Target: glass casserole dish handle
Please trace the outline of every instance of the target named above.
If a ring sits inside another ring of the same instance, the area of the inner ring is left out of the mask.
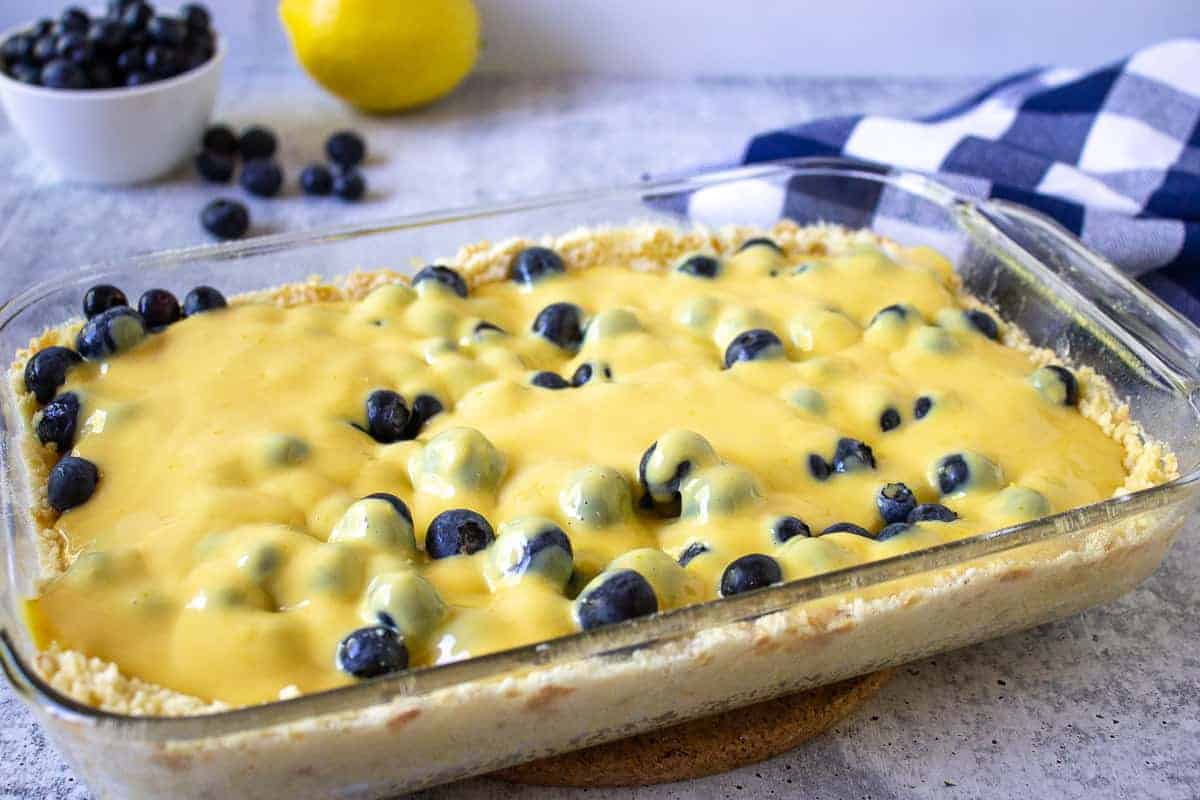
[[[3,431],[5,592],[0,601],[0,663],[58,746],[97,796],[384,797],[592,744],[837,680],[1040,624],[1119,597],[1155,569],[1198,499],[1197,390],[1200,332],[1037,214],[1000,203],[973,203],[922,177],[824,161],[765,165],[622,188],[157,255],[88,270],[65,281],[36,287],[0,307],[0,345],[11,355],[43,326],[69,317],[82,285],[99,280],[144,280],[147,271],[176,273],[173,278],[254,288],[321,269],[328,273],[378,261],[382,252],[433,255],[488,236],[555,233],[580,225],[620,224],[647,217],[669,222],[772,224],[781,214],[801,223],[823,221],[873,228],[906,244],[930,244],[951,257],[970,290],[1044,345],[1105,375],[1152,439],[1167,443],[1179,459],[1181,477],[1165,484],[1037,521],[735,597],[517,649],[274,703],[204,716],[142,719],[98,711],[58,693],[32,669],[35,653],[17,620],[18,599],[31,588],[30,523],[22,517],[23,480],[15,456],[19,426],[6,396]]]

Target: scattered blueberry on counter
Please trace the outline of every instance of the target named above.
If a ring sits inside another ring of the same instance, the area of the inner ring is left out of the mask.
[[[197,172],[204,180],[215,183],[227,183],[232,179],[235,169],[235,165],[232,157],[211,151],[205,150],[196,155],[194,163]]]
[[[249,213],[245,205],[237,201],[224,198],[219,198],[206,205],[201,213],[201,222],[204,228],[215,237],[225,240],[236,239],[242,237],[248,229],[250,224]]]
[[[335,174],[333,181],[333,193],[341,199],[352,202],[356,201],[362,198],[367,190],[365,180],[361,173],[356,170],[346,170]]]
[[[331,172],[324,164],[310,164],[301,171],[299,179],[301,188],[304,193],[311,196],[326,196],[331,194],[333,190],[333,176]]]
[[[251,194],[261,197],[273,197],[278,194],[283,184],[283,172],[277,164],[267,158],[245,161],[239,180],[241,187]]]
[[[332,163],[343,169],[351,169],[358,166],[364,159],[366,154],[366,144],[362,137],[353,131],[343,130],[332,134],[328,139],[325,146],[326,154]]]
[[[10,36],[0,47],[4,73],[15,80],[56,90],[89,90],[139,86],[167,79],[191,70],[209,61],[215,52],[215,38],[209,13],[203,6],[193,3],[182,5],[177,16],[159,14],[151,4],[137,0],[112,0],[103,14],[93,17],[79,7],[68,7],[57,20],[42,19],[26,30]]]
[[[265,127],[255,125],[245,129],[238,138],[238,154],[247,161],[258,159],[268,159],[274,156],[278,146],[277,138],[271,130]]]

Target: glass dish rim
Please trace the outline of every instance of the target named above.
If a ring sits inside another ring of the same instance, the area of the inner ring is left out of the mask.
[[[120,730],[122,735],[149,740],[187,740],[230,735],[422,697],[443,689],[523,671],[625,652],[691,635],[700,631],[781,611],[797,604],[879,584],[1076,533],[1099,522],[1112,522],[1165,504],[1200,480],[1200,463],[1171,481],[1062,513],[929,548],[619,624],[442,665],[431,666],[324,691],[221,711],[179,717],[120,714],[87,706],[49,686],[24,660],[8,631],[0,629],[0,667],[19,696],[63,722]],[[758,165],[702,172],[697,175],[544,195],[499,203],[439,210],[360,223],[261,237],[246,241],[186,247],[100,262],[62,277],[38,283],[0,303],[0,331],[35,303],[60,290],[87,282],[115,268],[164,269],[188,262],[233,260],[341,240],[612,198],[679,194],[735,181],[797,175],[846,177],[888,185],[936,204],[951,215],[991,210],[1035,219],[1086,255],[1090,264],[1129,286],[1142,299],[1180,319],[1184,319],[1038,212],[998,201],[976,201],[920,174],[834,158],[784,160]],[[1183,390],[1193,397],[1197,380],[1190,374]],[[6,442],[0,442],[0,461],[13,457]],[[1006,246],[1023,253],[1020,247],[996,231]],[[962,225],[965,236],[978,237],[980,232]],[[1049,270],[1030,255],[1026,260],[1042,270]],[[1189,334],[1200,343],[1200,332],[1189,325]],[[1189,405],[1200,422],[1200,408],[1192,401]],[[16,524],[10,524],[7,536],[15,536]],[[13,521],[13,509],[7,508],[4,516]],[[1139,341],[1122,328],[1125,338]],[[1165,363],[1177,373],[1180,365]]]

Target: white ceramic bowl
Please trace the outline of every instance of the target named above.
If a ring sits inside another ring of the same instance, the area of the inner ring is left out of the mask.
[[[64,180],[94,184],[125,184],[146,181],[165,174],[198,149],[216,99],[225,52],[223,40],[217,36],[214,55],[203,65],[169,79],[136,87],[74,91],[49,89],[22,83],[0,73],[0,103],[14,129],[37,155],[50,163]],[[1,42],[24,28],[20,28],[4,32]]]

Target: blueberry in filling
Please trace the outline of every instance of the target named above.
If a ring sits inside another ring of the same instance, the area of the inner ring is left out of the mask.
[[[413,401],[408,420],[401,435],[401,440],[411,440],[417,437],[426,423],[435,416],[445,410],[444,406],[438,398],[428,394],[418,394]]]
[[[933,404],[932,398],[928,396],[919,396],[914,403],[913,415],[915,419],[919,420],[924,418],[932,408]]]
[[[937,485],[942,494],[950,494],[965,488],[971,478],[970,468],[962,454],[954,454],[941,459],[936,467]]]
[[[83,310],[85,317],[89,320],[103,312],[116,307],[128,305],[126,296],[119,288],[106,284],[101,284],[89,288],[83,297]]]
[[[572,376],[571,381],[571,385],[578,387],[585,385],[592,380],[595,375],[599,374],[606,381],[611,381],[613,376],[612,371],[610,366],[606,364],[593,362],[585,362],[578,367]]]
[[[951,509],[941,504],[935,503],[917,505],[908,515],[905,521],[912,523],[928,521],[951,522],[958,519],[958,515]]]
[[[466,509],[451,509],[438,514],[429,524],[426,535],[425,548],[430,558],[440,559],[458,555],[469,555],[487,548],[495,539],[492,527],[483,516],[474,511]]]
[[[454,270],[441,265],[432,265],[424,268],[414,275],[412,283],[414,288],[427,281],[433,281],[448,289],[461,298],[466,298],[468,294],[468,286],[460,274]]]
[[[879,421],[880,427],[883,432],[887,432],[900,426],[901,422],[901,418],[899,412],[894,408],[889,407],[881,413]]]
[[[688,544],[678,557],[677,562],[680,566],[686,567],[689,563],[697,557],[710,551],[710,548],[702,542],[695,541]]]
[[[889,315],[900,321],[906,321],[909,317],[909,310],[906,306],[899,304],[892,304],[881,309],[874,314],[868,325],[873,325],[879,322],[886,321]]]
[[[772,526],[772,534],[776,542],[781,544],[795,537],[811,537],[811,530],[807,524],[795,516],[784,516],[777,519]]]
[[[209,286],[202,285],[194,288],[185,296],[182,309],[184,317],[189,317],[199,313],[225,308],[227,303],[223,295],[217,290]]]
[[[571,352],[578,349],[583,339],[582,310],[576,305],[564,302],[556,302],[545,307],[537,315],[532,325],[533,332],[562,349]]]
[[[876,505],[880,515],[884,522],[889,524],[908,520],[910,515],[917,506],[916,498],[913,493],[903,482],[889,483],[882,487],[876,497]]]
[[[824,481],[828,479],[832,473],[832,468],[821,455],[812,452],[808,457],[808,465],[809,471],[813,478],[819,481]]]
[[[531,384],[537,387],[554,390],[559,390],[568,388],[572,385],[568,381],[556,373],[548,371],[539,371],[532,376],[531,380]]]
[[[783,357],[783,344],[777,335],[767,329],[753,329],[738,334],[730,343],[725,351],[724,360],[724,368],[729,368],[740,362]]]
[[[875,537],[876,541],[885,541],[906,532],[911,529],[912,525],[907,522],[896,522],[886,525]]]
[[[745,241],[736,251],[739,253],[755,246],[766,246],[782,255],[784,250],[772,239],[768,237],[755,237]]]
[[[562,258],[558,253],[551,249],[533,245],[518,252],[511,262],[509,269],[509,278],[525,286],[531,286],[545,277],[563,273],[565,268]]]
[[[80,406],[79,397],[73,392],[66,392],[53,399],[44,409],[36,427],[36,435],[42,444],[55,443],[57,454],[61,456],[68,453],[74,443]]]
[[[138,302],[138,309],[142,316],[147,327],[152,331],[159,330],[181,319],[182,315],[180,304],[173,294],[163,289],[150,289],[142,294]]]
[[[385,492],[377,492],[364,496],[363,500],[372,499],[382,500],[390,504],[397,514],[405,520],[411,525],[414,521],[411,512],[406,503],[393,494]]]
[[[365,409],[367,426],[365,431],[380,443],[387,444],[401,440],[406,429],[410,415],[406,404],[399,394],[390,390],[380,389],[372,392],[366,400]]]
[[[844,473],[864,468],[875,469],[876,463],[871,447],[860,441],[846,436],[838,440],[832,462],[833,472]]]
[[[85,360],[103,360],[128,350],[142,341],[146,334],[145,324],[140,314],[127,306],[122,305],[111,308],[93,317],[86,322],[76,338],[76,349]]]
[[[48,501],[52,508],[60,513],[83,504],[92,497],[100,478],[99,471],[93,463],[83,458],[72,456],[65,456],[50,471],[47,489]]]
[[[658,611],[658,599],[650,583],[639,573],[629,569],[600,574],[586,586],[576,602],[575,613],[581,629],[588,630],[652,614]]]
[[[782,582],[783,578],[779,563],[769,556],[761,554],[751,554],[740,557],[728,565],[722,574],[720,581],[720,593],[722,597],[732,596]]]
[[[868,538],[872,538],[872,534],[866,529],[853,523],[847,522],[839,522],[830,525],[821,531],[821,535],[836,533],[848,533]]]
[[[975,309],[969,309],[963,313],[970,325],[989,339],[995,341],[999,341],[999,331],[998,326],[994,318],[989,314],[981,310]]]
[[[1078,381],[1071,371],[1057,365],[1048,365],[1037,370],[1030,376],[1029,381],[1046,399],[1054,403],[1066,406],[1074,406],[1078,404],[1079,396]]]
[[[676,267],[676,271],[699,278],[712,279],[716,277],[720,270],[720,263],[716,258],[706,255],[694,255],[687,258]]]
[[[82,360],[78,353],[68,347],[52,346],[39,351],[30,358],[24,371],[24,381],[27,391],[33,393],[37,401],[44,404],[53,398],[57,389],[65,383],[68,371]]]
[[[408,667],[409,656],[406,646],[397,633],[387,626],[377,625],[360,628],[347,635],[339,644],[336,653],[336,662],[339,669],[357,678],[371,678],[404,670]]]
[[[480,321],[475,326],[473,330],[474,339],[478,340],[490,334],[506,335],[506,332],[501,328],[493,323],[486,321]]]

